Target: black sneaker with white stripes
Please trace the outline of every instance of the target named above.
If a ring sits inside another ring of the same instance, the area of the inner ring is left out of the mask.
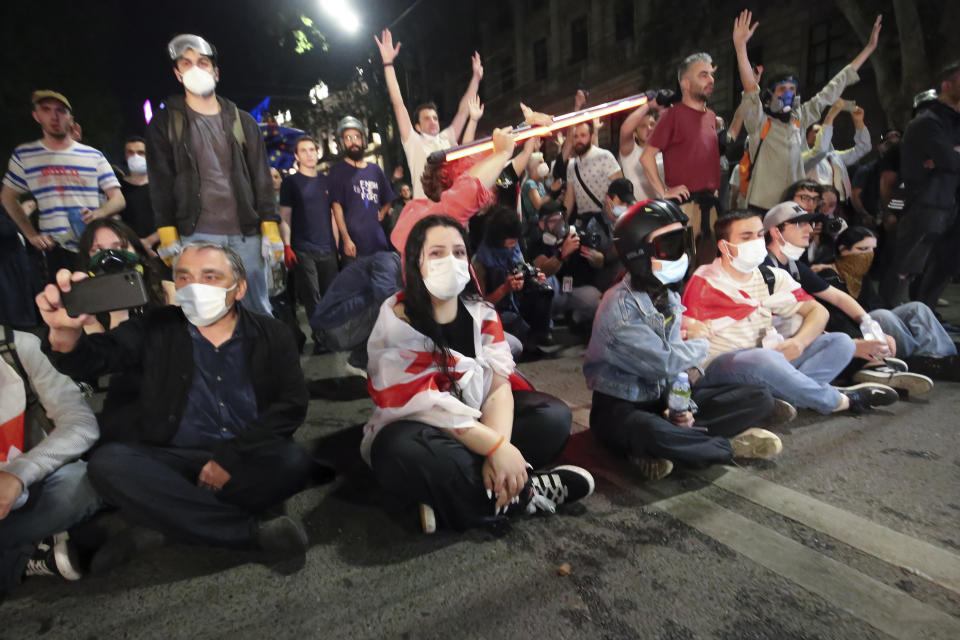
[[[593,492],[595,484],[592,475],[584,469],[571,465],[562,465],[546,471],[536,472],[530,475],[531,498],[526,507],[526,511],[532,514],[539,510],[554,513],[557,505],[571,503],[582,499],[588,496]]]
[[[899,397],[894,389],[886,385],[873,383],[863,383],[837,389],[849,398],[849,411],[855,414],[863,414],[878,406],[888,406],[898,401]]]
[[[62,532],[41,541],[27,563],[24,573],[25,577],[46,576],[57,576],[70,581],[79,580],[82,576],[75,546],[70,542],[68,533]]]

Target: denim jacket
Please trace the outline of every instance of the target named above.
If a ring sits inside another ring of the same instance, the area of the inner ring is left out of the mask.
[[[655,307],[647,293],[632,290],[629,275],[617,285],[606,292],[597,311],[583,369],[587,385],[590,389],[631,402],[651,402],[663,397],[678,374],[699,365],[706,359],[709,343],[706,339],[682,340],[680,322],[684,309],[677,292],[667,292],[671,318],[665,318]]]

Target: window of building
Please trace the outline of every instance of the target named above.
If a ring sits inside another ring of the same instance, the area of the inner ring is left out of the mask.
[[[634,8],[632,0],[619,0],[616,5],[614,11],[615,37],[616,41],[621,41],[634,38]]]
[[[824,85],[837,73],[843,68],[847,61],[845,42],[847,35],[844,31],[843,20],[832,19],[812,25],[810,33],[810,39],[807,80],[807,86],[815,91]]]
[[[548,51],[546,38],[542,38],[533,43],[533,56],[534,80],[543,80],[547,78],[548,74]]]
[[[571,24],[571,53],[570,62],[578,62],[586,59],[588,54],[588,38],[587,17],[583,15],[574,20]]]

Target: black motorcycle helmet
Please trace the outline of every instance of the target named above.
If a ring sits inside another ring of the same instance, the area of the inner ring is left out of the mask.
[[[688,218],[673,200],[649,200],[635,204],[619,218],[614,228],[614,242],[620,259],[630,274],[635,288],[661,289],[665,286],[652,274],[651,259],[670,260],[677,260],[685,253],[689,253],[691,244],[690,230],[687,226]],[[677,231],[659,236],[651,243],[647,238],[652,232],[663,227],[678,222],[684,227]]]

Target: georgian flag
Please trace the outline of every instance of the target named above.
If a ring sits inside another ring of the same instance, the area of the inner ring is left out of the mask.
[[[369,339],[368,391],[377,407],[365,427],[361,453],[369,462],[369,449],[375,434],[385,425],[403,419],[420,421],[440,428],[469,428],[481,415],[480,409],[490,389],[494,373],[511,379],[515,365],[497,313],[492,306],[484,302],[466,301],[466,308],[473,318],[475,359],[452,351],[446,364],[461,392],[462,400],[450,393],[450,380],[441,373],[429,340],[396,314],[395,309],[403,294],[396,294],[383,303],[378,319]]]
[[[720,331],[746,318],[762,307],[775,315],[780,310],[794,307],[797,303],[813,299],[788,273],[776,268],[770,268],[774,273],[776,283],[774,293],[761,300],[752,299],[747,293],[740,289],[737,282],[723,271],[721,258],[716,258],[713,263],[699,267],[687,284],[681,302],[686,308],[684,315],[702,322],[711,321],[712,328],[716,331]]]
[[[0,358],[0,464],[13,459],[21,454],[24,444],[24,414],[26,407],[26,391],[23,380],[15,370]]]

